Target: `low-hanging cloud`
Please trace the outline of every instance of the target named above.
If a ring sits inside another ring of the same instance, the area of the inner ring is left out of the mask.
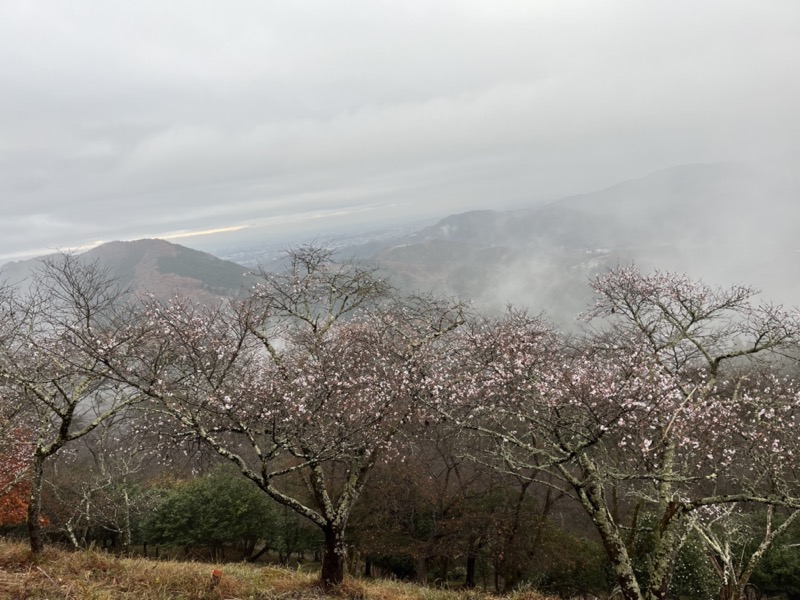
[[[593,189],[675,164],[769,158],[798,150],[800,83],[793,75],[800,67],[800,5],[775,0],[742,2],[563,2],[462,1],[389,3],[380,1],[268,3],[236,0],[223,5],[146,1],[123,5],[84,0],[57,5],[11,0],[0,5],[0,72],[5,87],[0,98],[0,192],[10,234],[0,242],[0,255],[107,239],[251,225],[272,217],[362,205],[402,203],[404,216],[445,214],[470,208],[528,203]]]

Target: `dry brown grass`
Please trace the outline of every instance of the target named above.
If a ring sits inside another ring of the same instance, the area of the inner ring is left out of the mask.
[[[97,551],[70,552],[49,548],[40,557],[33,557],[25,545],[0,540],[0,600],[40,599],[45,600],[298,600],[485,600],[487,595],[477,591],[461,592],[427,588],[405,583],[386,581],[367,581],[348,579],[338,588],[324,592],[316,575],[274,567],[263,567],[246,564],[215,565],[206,563],[155,561],[139,558],[123,558]],[[223,573],[217,585],[212,585],[212,572],[216,568]],[[527,590],[523,600],[547,600]]]

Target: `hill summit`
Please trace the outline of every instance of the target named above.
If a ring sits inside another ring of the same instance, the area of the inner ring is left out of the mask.
[[[195,250],[160,239],[142,239],[134,241],[114,241],[97,246],[81,255],[86,261],[96,261],[135,293],[147,291],[164,298],[177,294],[197,298],[213,299],[232,296],[249,283],[246,276],[248,269],[235,263],[217,258],[207,253]],[[0,268],[0,278],[13,284],[24,284],[41,259],[9,263]]]

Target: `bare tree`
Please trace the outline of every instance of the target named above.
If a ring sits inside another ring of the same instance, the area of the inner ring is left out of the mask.
[[[9,388],[4,385],[0,390],[0,462],[0,497],[19,485],[27,475],[31,455],[30,442],[30,407],[20,403]],[[17,355],[22,351],[19,342],[22,323],[16,312],[16,288],[4,281],[0,291],[0,348],[5,359],[11,362],[17,362]],[[9,377],[3,373],[1,384],[8,383]]]
[[[140,396],[132,389],[108,378],[109,373],[98,355],[115,356],[118,363],[135,348],[139,332],[136,313],[124,300],[124,294],[107,272],[96,263],[86,263],[73,255],[58,255],[43,260],[33,276],[31,284],[25,291],[13,291],[3,296],[0,311],[8,317],[5,338],[0,358],[0,381],[6,401],[18,407],[17,429],[27,437],[17,442],[26,452],[27,476],[30,482],[27,522],[31,548],[36,554],[44,549],[41,534],[41,494],[45,463],[66,445],[90,433],[104,421],[139,400]]]
[[[747,598],[746,589],[753,574],[764,556],[780,536],[786,532],[800,515],[800,510],[794,509],[776,527],[774,521],[775,506],[767,505],[762,531],[755,526],[753,516],[744,514],[739,505],[733,503],[728,505],[709,507],[705,510],[697,511],[692,515],[691,525],[709,551],[712,564],[720,580],[720,600],[729,600]],[[755,549],[749,552],[745,548],[755,543]]]
[[[49,506],[48,515],[51,524],[59,526],[76,549],[98,541],[110,540],[113,546],[119,545],[126,554],[132,547],[134,523],[157,504],[157,491],[144,484],[146,473],[155,461],[155,447],[139,435],[135,420],[140,416],[120,413],[103,421],[91,434],[84,437],[62,461],[54,461],[46,481],[52,502]]]

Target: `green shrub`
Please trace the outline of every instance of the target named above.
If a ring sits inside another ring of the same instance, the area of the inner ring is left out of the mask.
[[[182,482],[165,493],[160,503],[145,521],[142,532],[149,543],[182,546],[186,548],[208,547],[215,555],[226,545],[235,544],[245,556],[250,556],[259,542],[268,540],[277,527],[277,505],[252,483],[242,477],[220,471],[208,475]]]

